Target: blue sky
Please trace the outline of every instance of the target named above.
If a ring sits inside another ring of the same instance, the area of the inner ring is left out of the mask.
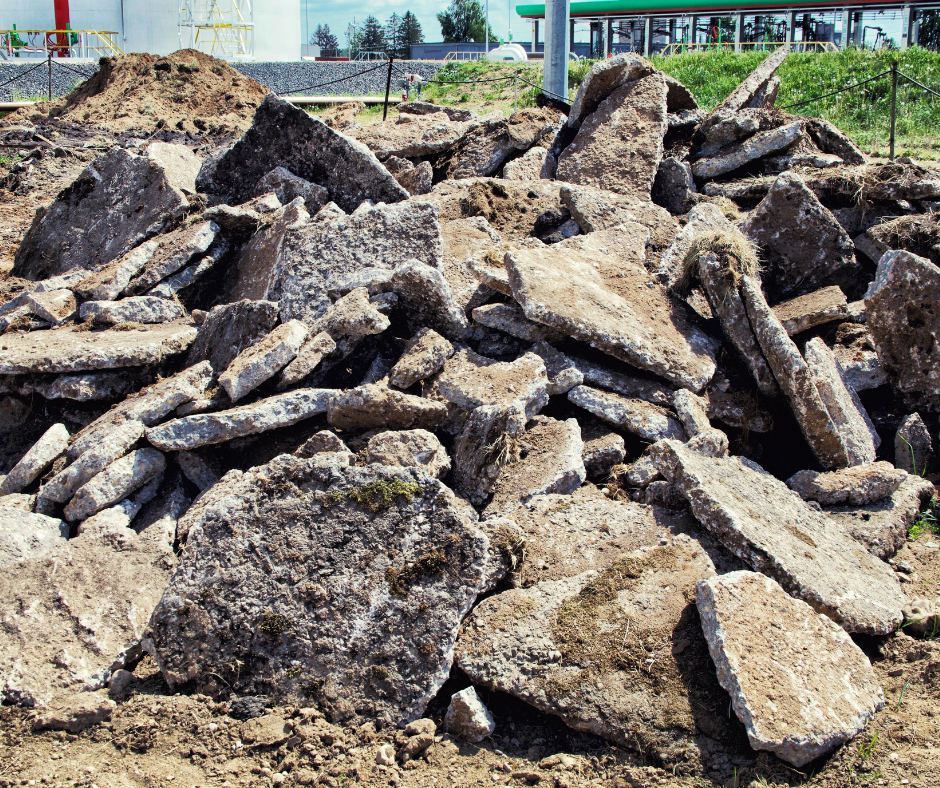
[[[360,24],[370,13],[384,23],[393,13],[404,14],[408,9],[417,17],[422,26],[426,42],[442,41],[440,26],[435,15],[448,7],[450,0],[371,0],[367,2],[327,2],[308,0],[301,0],[301,20],[303,41],[309,40],[308,25],[311,33],[320,24],[328,24],[342,46],[346,46],[345,31],[347,26],[354,18]],[[509,11],[507,0],[489,0],[489,17],[491,26],[498,37],[507,38]],[[531,36],[530,23],[515,14],[516,1],[512,0],[512,30],[514,39],[528,41]]]

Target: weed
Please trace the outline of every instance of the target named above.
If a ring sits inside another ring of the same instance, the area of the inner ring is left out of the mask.
[[[859,745],[858,752],[858,759],[863,762],[871,758],[875,751],[877,746],[878,736],[877,730],[868,741],[864,741]]]
[[[401,569],[390,567],[386,570],[385,578],[389,585],[391,593],[396,596],[403,597],[407,595],[412,585],[422,577],[440,572],[449,562],[444,548],[438,547],[418,558],[415,562],[407,564]]]
[[[519,440],[515,438],[507,433],[501,433],[493,442],[482,447],[484,455],[484,464],[500,467],[513,463],[519,459],[521,446]]]
[[[397,497],[402,497],[409,501],[417,494],[421,492],[421,486],[415,482],[405,482],[400,479],[388,480],[377,480],[361,487],[344,490],[334,490],[330,495],[333,501],[338,502],[345,499],[351,499],[365,506],[374,512],[390,508]]]
[[[258,624],[258,630],[263,633],[275,637],[279,636],[290,629],[292,625],[290,620],[286,616],[268,611],[264,611]]]
[[[896,707],[896,711],[900,709],[903,698],[907,688],[910,682],[909,678],[905,683],[900,694]]]
[[[735,229],[727,232],[716,232],[697,237],[690,247],[683,261],[681,275],[676,285],[677,290],[684,292],[688,290],[698,275],[699,258],[703,255],[711,252],[716,255],[726,275],[730,276],[734,287],[737,287],[744,276],[755,276],[760,273],[761,268],[756,247],[741,231]]]
[[[940,499],[935,497],[931,501],[929,507],[923,511],[919,513],[914,522],[909,529],[908,534],[908,539],[915,540],[925,533],[934,534],[940,534],[940,523],[937,515],[940,508]]]

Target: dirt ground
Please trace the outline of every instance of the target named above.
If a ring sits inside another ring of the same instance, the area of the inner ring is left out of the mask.
[[[902,632],[887,638],[856,638],[872,660],[887,702],[863,732],[832,755],[797,771],[770,755],[754,753],[751,764],[735,772],[682,773],[682,766],[647,762],[643,756],[569,729],[562,722],[502,693],[480,691],[496,720],[495,734],[477,746],[451,737],[442,730],[448,697],[470,683],[457,669],[427,711],[438,727],[436,740],[418,759],[392,765],[376,763],[382,744],[400,745],[404,733],[370,724],[354,730],[331,726],[313,710],[282,705],[271,707],[263,718],[243,721],[229,715],[233,698],[219,703],[205,696],[171,693],[148,656],[134,667],[134,679],[109,721],[78,734],[32,731],[33,710],[10,706],[0,706],[0,787],[26,785],[110,787],[195,786],[396,786],[400,787],[521,785],[691,788],[696,785],[726,788],[774,786],[940,786],[940,639],[918,641]],[[48,203],[105,146],[122,140],[134,132],[84,128],[59,117],[36,127],[52,143],[29,157],[9,156],[0,160],[0,301],[23,287],[8,275],[17,245],[38,207]],[[911,599],[940,596],[940,536],[929,532],[906,544],[893,561],[906,570],[904,589]],[[202,144],[198,128],[171,129],[168,122],[153,139],[186,139],[195,146]],[[471,208],[485,216],[498,195],[480,193]],[[11,132],[16,123],[6,123],[1,131]]]

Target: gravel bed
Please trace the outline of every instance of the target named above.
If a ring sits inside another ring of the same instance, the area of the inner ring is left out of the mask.
[[[335,62],[304,62],[231,63],[234,68],[280,94],[303,95],[384,95],[387,75],[387,63]],[[37,63],[35,60],[22,63],[0,62],[0,84],[17,76],[13,83],[0,87],[0,101],[26,100],[48,95],[48,68],[45,64],[28,74],[24,74]],[[66,66],[53,59],[52,92],[54,97],[66,95],[80,82],[97,71],[97,63],[70,63]],[[441,62],[417,61],[395,61],[391,91],[398,94],[404,85],[403,73],[419,73],[425,80],[431,78],[445,65]]]

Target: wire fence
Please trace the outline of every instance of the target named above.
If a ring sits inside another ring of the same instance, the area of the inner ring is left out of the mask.
[[[91,74],[86,73],[63,63],[56,59],[52,59],[51,52],[49,57],[40,61],[35,65],[23,72],[15,75],[4,82],[0,83],[0,89],[13,84],[31,74],[41,68],[46,68],[48,72],[47,98],[50,102],[53,98],[53,66],[60,68],[78,75],[84,81],[90,78]]]

